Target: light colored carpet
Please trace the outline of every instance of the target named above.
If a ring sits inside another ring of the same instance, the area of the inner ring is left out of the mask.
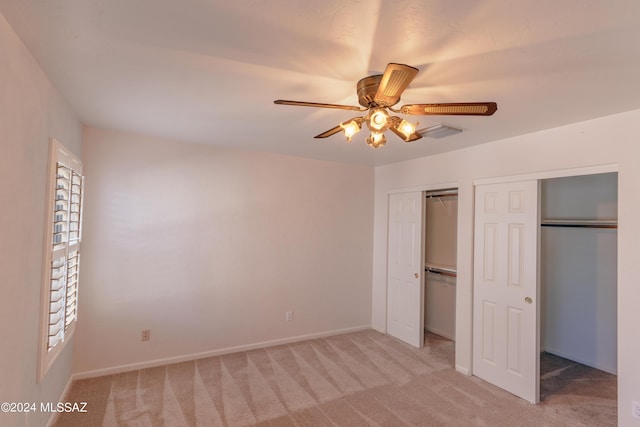
[[[453,342],[428,334],[425,349],[416,349],[375,331],[363,331],[320,339],[215,357],[75,382],[66,401],[88,401],[88,414],[60,414],[56,427],[91,426],[117,427],[222,426],[494,426],[595,426],[616,425],[616,377],[552,356],[543,357],[543,403],[532,405],[478,378],[466,376],[453,370]]]

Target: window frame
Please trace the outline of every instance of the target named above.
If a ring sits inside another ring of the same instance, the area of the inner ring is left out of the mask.
[[[73,335],[77,319],[77,306],[78,276],[80,264],[80,246],[82,234],[82,221],[84,190],[84,180],[81,160],[54,138],[50,138],[49,147],[45,220],[44,230],[41,299],[38,376],[38,382],[43,380],[48,371]],[[53,345],[49,345],[51,319],[55,316],[50,313],[52,304],[51,296],[57,283],[62,283],[59,293],[62,306],[56,314],[61,312],[62,317],[57,339]],[[61,213],[65,218],[61,224],[58,207],[59,200],[66,200],[67,208]],[[59,165],[68,168],[69,178],[59,178],[58,169]],[[75,276],[73,286],[69,286],[70,276]],[[63,195],[59,197],[60,191],[67,194],[67,198]],[[66,179],[67,187],[60,186]],[[54,261],[58,262],[57,266],[52,265]],[[69,254],[75,254],[71,259]],[[73,301],[68,305],[69,300]]]

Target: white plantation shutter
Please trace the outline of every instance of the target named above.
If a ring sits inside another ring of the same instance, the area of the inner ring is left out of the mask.
[[[79,262],[80,256],[79,251],[75,250],[67,256],[67,280],[66,293],[65,316],[65,327],[67,330],[69,326],[77,317],[77,296],[78,278]]]
[[[84,181],[82,174],[82,163],[74,155],[58,142],[52,139],[50,153],[50,181],[48,210],[44,257],[45,261],[43,296],[43,330],[42,349],[39,368],[39,379],[43,378],[46,372],[72,332],[77,318],[78,288],[82,215],[82,205]]]
[[[48,334],[47,351],[49,351],[62,341],[64,329],[64,314],[66,283],[65,259],[63,257],[52,260],[51,274],[50,298],[48,316]]]

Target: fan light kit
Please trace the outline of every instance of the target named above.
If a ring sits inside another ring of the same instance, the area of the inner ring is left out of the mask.
[[[363,116],[352,118],[314,137],[317,138],[326,138],[339,132],[343,131],[347,141],[351,142],[353,136],[361,130],[364,123],[371,133],[366,140],[367,144],[374,149],[386,145],[385,131],[390,130],[406,142],[412,142],[426,136],[437,138],[460,132],[462,130],[439,124],[416,132],[417,123],[411,123],[401,117],[390,115],[389,112],[407,115],[456,115],[489,116],[495,113],[498,105],[494,102],[452,103],[438,104],[414,104],[404,105],[398,109],[391,108],[399,102],[401,95],[418,73],[418,69],[404,64],[389,63],[386,68],[384,74],[366,77],[360,80],[357,85],[358,102],[362,107],[357,106],[281,100],[274,100],[274,104],[339,109],[363,112],[367,113]]]

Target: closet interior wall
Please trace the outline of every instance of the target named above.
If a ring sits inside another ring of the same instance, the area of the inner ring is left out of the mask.
[[[617,173],[601,174],[559,178],[543,180],[541,184],[541,218],[540,279],[542,304],[541,309],[541,350],[614,374],[617,369]]]
[[[457,207],[458,203],[457,190],[442,190],[426,193],[425,236],[425,329],[436,334],[452,340],[455,340],[455,306],[456,284],[456,247],[457,225]]]

